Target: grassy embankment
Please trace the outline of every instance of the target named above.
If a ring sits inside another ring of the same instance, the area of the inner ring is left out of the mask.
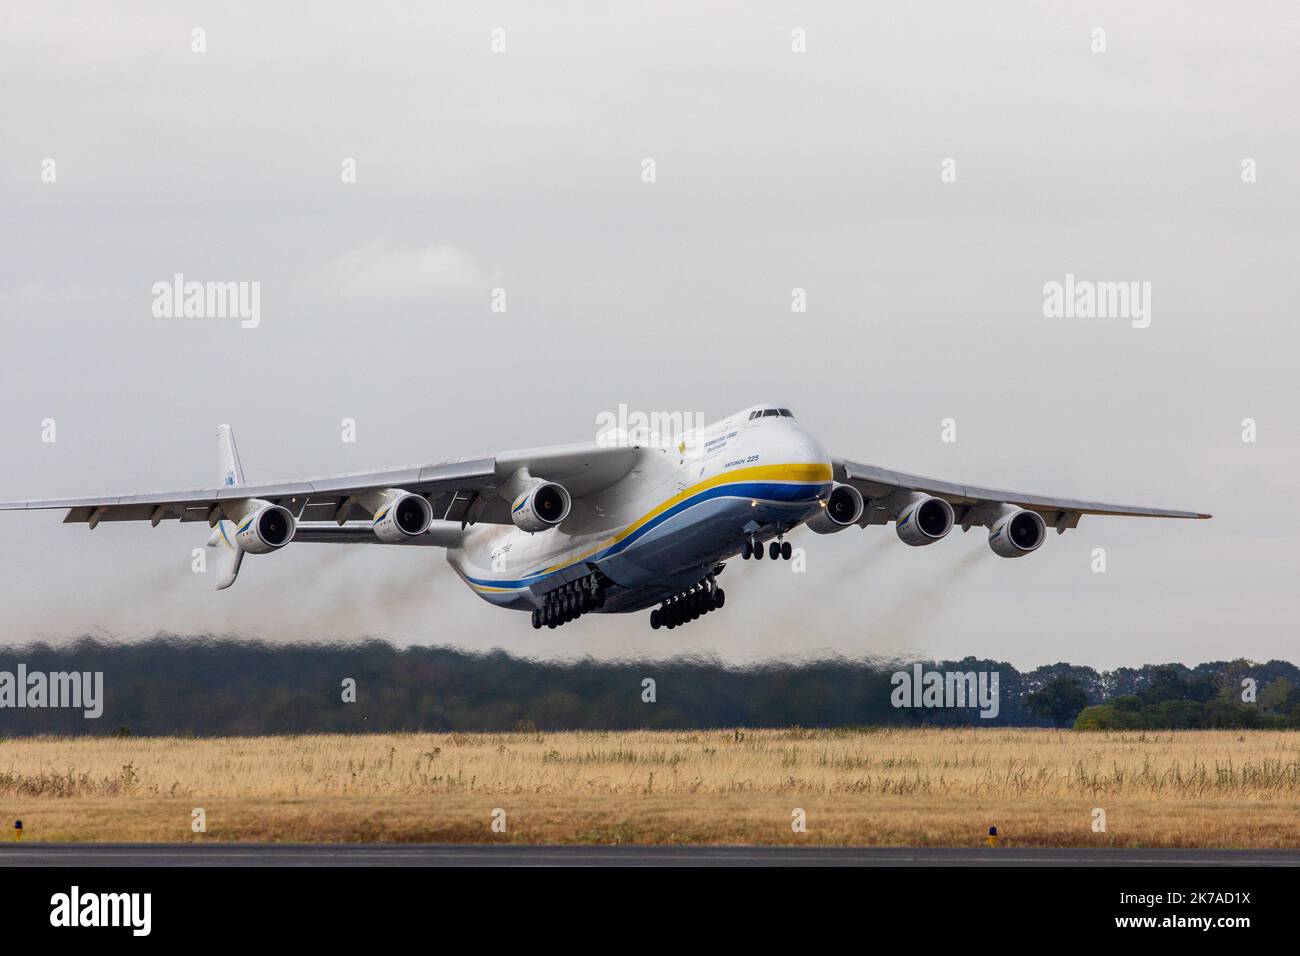
[[[111,841],[757,843],[892,845],[978,845],[989,825],[997,825],[1007,844],[1023,846],[1193,846],[1292,847],[1300,845],[1300,731],[1224,731],[1088,733],[980,728],[941,730],[732,730],[660,732],[358,735],[199,739],[159,738],[37,738],[0,740],[0,839],[12,839],[12,820],[23,819],[28,841]],[[195,807],[206,811],[206,834],[190,830]],[[792,810],[806,812],[807,833],[792,832]],[[1093,832],[1094,808],[1105,810],[1106,832]],[[505,833],[490,828],[496,809],[505,810]]]

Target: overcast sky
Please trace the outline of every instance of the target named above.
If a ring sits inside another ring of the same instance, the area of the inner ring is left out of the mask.
[[[643,613],[533,632],[526,616],[493,609],[462,587],[435,550],[303,546],[247,560],[237,586],[222,593],[190,569],[190,551],[207,538],[203,525],[60,525],[60,513],[0,514],[1,641],[58,640],[89,631],[128,638],[168,631],[494,647],[539,657],[711,654],[729,660],[894,653],[1005,658],[1022,667],[1063,660],[1105,667],[1154,661],[1297,657],[1297,256],[1300,251],[1300,23],[1291,4],[999,4],[995,13],[962,4],[433,3],[282,5],[6,2],[0,9],[0,499],[101,494],[215,484],[215,425],[234,425],[249,480],[301,477],[592,439],[598,413],[619,407],[722,415],[764,400],[788,405],[834,454],[924,474],[1048,494],[1214,512],[1210,523],[1091,518],[1022,561],[993,557],[979,528],[924,549],[906,548],[889,528],[796,537],[808,567],[734,562],[724,574],[727,609],[683,630],[650,632]],[[192,280],[260,282],[262,320],[154,317],[152,285],[179,273]],[[1151,319],[1044,317],[1043,285],[1070,274],[1086,280],[1150,282]],[[357,442],[340,441],[342,419],[357,420]],[[956,419],[957,442],[940,441],[943,419]],[[791,311],[793,288],[806,289],[807,312]],[[494,288],[506,289],[506,312],[491,311]],[[1257,421],[1257,441],[1242,442],[1244,418]],[[1092,571],[1094,548],[1106,549],[1106,573]]]

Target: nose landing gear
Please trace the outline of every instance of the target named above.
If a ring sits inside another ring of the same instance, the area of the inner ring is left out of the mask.
[[[790,543],[784,540],[784,532],[779,532],[777,538],[769,543],[767,549],[768,556],[772,560],[782,559],[787,560],[792,559],[793,549]],[[753,559],[760,560],[764,557],[764,548],[763,543],[757,540],[752,534],[743,541],[741,551],[741,557],[745,560]]]

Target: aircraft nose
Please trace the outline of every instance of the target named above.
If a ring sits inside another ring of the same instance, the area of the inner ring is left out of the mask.
[[[830,456],[826,449],[810,434],[803,432],[795,436],[794,456],[792,460],[798,463],[819,464],[830,464]]]

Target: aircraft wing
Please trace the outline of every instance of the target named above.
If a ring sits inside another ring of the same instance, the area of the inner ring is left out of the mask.
[[[200,489],[61,499],[0,501],[0,510],[66,509],[65,523],[89,523],[92,527],[103,521],[150,521],[155,525],[164,519],[213,524],[223,517],[222,506],[226,503],[256,497],[287,507],[301,522],[328,521],[341,525],[350,520],[370,517],[356,499],[369,491],[396,487],[429,498],[436,520],[471,524],[479,522],[510,524],[509,503],[495,493],[519,468],[527,468],[531,476],[561,483],[576,500],[618,481],[632,469],[637,452],[634,447],[606,447],[593,443],[504,452],[492,457],[326,477],[263,483],[240,483]]]
[[[1209,519],[1211,515],[1203,513],[1062,498],[963,484],[906,473],[842,459],[833,462],[836,480],[854,485],[868,503],[861,520],[862,524],[886,523],[889,519],[889,510],[882,506],[872,507],[870,503],[880,501],[899,491],[920,492],[944,499],[952,506],[956,524],[979,523],[979,506],[1009,504],[1038,512],[1048,525],[1060,531],[1076,527],[1082,514],[1195,519]]]

